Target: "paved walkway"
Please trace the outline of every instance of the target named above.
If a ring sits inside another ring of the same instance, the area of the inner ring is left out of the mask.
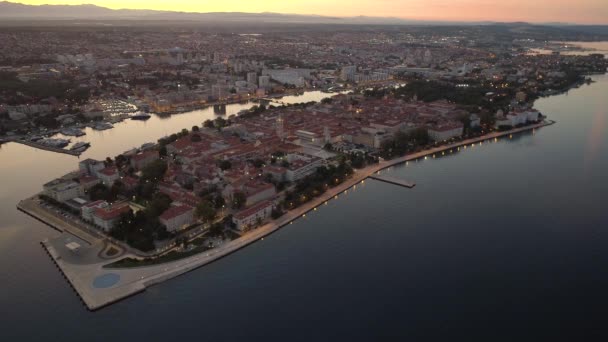
[[[97,233],[90,232],[81,226],[74,223],[53,213],[51,209],[47,209],[41,206],[38,201],[37,196],[35,196],[18,202],[17,208],[29,215],[45,223],[53,228],[62,232],[67,232],[83,240],[89,244],[94,244],[104,239],[103,237]]]

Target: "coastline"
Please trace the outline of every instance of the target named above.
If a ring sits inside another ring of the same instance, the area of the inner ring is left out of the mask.
[[[540,123],[501,132],[496,132],[446,145],[440,146],[376,164],[355,171],[352,177],[316,198],[272,221],[252,231],[237,239],[205,252],[182,259],[162,264],[129,268],[104,268],[104,266],[119,259],[87,264],[70,263],[63,258],[58,248],[48,241],[43,242],[43,246],[79,295],[89,310],[96,310],[121,300],[142,291],[147,287],[181,275],[231,254],[248,245],[262,239],[298,219],[359,183],[363,182],[372,175],[390,167],[462,146],[478,143],[551,125],[555,123],[554,121],[544,121]],[[109,273],[119,274],[121,282],[104,289],[94,288],[91,284],[99,277]],[[21,210],[31,215],[28,208],[21,206]],[[119,258],[128,257],[123,255]]]

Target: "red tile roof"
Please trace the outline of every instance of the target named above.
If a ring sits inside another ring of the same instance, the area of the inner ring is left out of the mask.
[[[193,208],[189,206],[183,205],[179,205],[181,206],[172,206],[160,215],[160,219],[164,221],[166,221],[187,213],[193,210]]]
[[[235,214],[234,217],[239,220],[241,220],[256,214],[257,213],[262,210],[270,206],[272,206],[272,202],[271,202],[267,200],[254,205]]]
[[[99,171],[101,173],[107,176],[112,176],[116,174],[117,174],[117,169],[114,167],[107,167]]]
[[[83,207],[94,207],[100,204],[106,202],[103,200],[96,200],[98,201],[91,202],[84,205]]]
[[[126,213],[131,210],[129,206],[125,203],[122,204],[115,207],[105,208],[99,208],[95,210],[95,216],[99,217],[101,219],[106,221],[111,220],[118,218],[121,214]]]

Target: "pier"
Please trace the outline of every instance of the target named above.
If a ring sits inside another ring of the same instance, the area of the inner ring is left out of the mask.
[[[11,140],[9,140],[9,141],[44,150],[58,153],[62,153],[75,156],[80,156],[80,154],[84,151],[75,151],[69,150],[62,148],[54,147],[45,145],[30,141],[15,139]]]
[[[372,179],[384,182],[391,184],[400,186],[408,188],[413,188],[416,184],[412,182],[410,182],[400,179],[388,176],[382,176],[374,174],[375,175],[370,175],[369,178]]]

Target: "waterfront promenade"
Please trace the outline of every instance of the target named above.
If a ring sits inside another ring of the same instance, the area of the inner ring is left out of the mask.
[[[310,211],[341,194],[357,184],[363,182],[370,176],[392,166],[461,147],[499,138],[553,124],[553,120],[502,132],[495,132],[479,137],[469,139],[433,148],[390,160],[384,160],[379,163],[355,171],[353,175],[342,183],[330,189],[318,197],[287,213],[281,217],[247,233],[238,239],[228,242],[213,249],[196,255],[175,261],[157,265],[132,268],[103,268],[107,264],[119,259],[109,261],[76,255],[65,248],[65,237],[43,242],[43,245],[84,302],[88,309],[95,310],[125,298],[142,291],[147,287],[167,280],[217,260],[259,240],[298,219],[304,216]],[[98,245],[84,248],[83,255],[90,255],[97,253]],[[102,286],[94,285],[108,276],[116,280],[110,284]],[[119,258],[129,257],[131,255],[123,255]]]
[[[104,238],[101,234],[83,229],[83,228],[69,221],[54,214],[47,209],[43,208],[38,201],[37,196],[35,196],[30,198],[22,200],[17,204],[17,208],[21,211],[59,231],[69,233],[91,245],[103,240]]]

